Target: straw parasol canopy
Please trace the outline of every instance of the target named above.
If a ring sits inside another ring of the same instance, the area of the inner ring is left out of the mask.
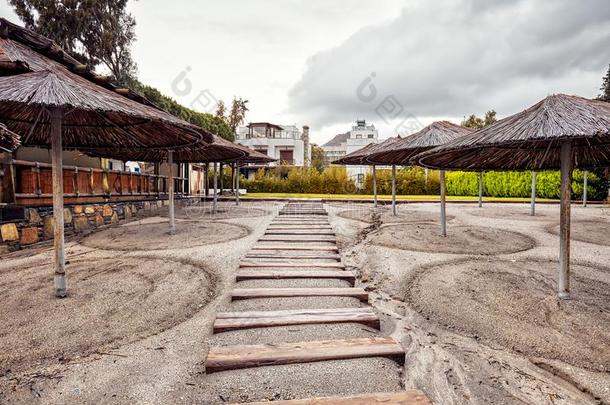
[[[528,170],[559,169],[561,165],[560,151],[563,141],[571,141],[574,158],[574,167],[585,168],[606,167],[610,165],[610,103],[573,96],[560,94],[550,96],[521,112],[503,119],[470,135],[424,153],[416,158],[417,162],[425,167],[476,171],[500,169],[509,170]]]
[[[212,141],[212,135],[148,103],[143,103],[133,100],[138,98],[133,92],[110,85],[107,78],[96,76],[47,38],[15,25],[4,19],[0,19],[0,118],[11,131],[21,134],[23,146],[49,146],[51,142],[51,126],[50,109],[60,108],[62,112],[62,142],[64,147],[75,148],[94,148],[99,147],[122,148],[179,148]]]
[[[447,143],[473,132],[472,129],[460,126],[447,121],[438,121],[429,125],[418,132],[382,146],[382,147],[368,154],[366,160],[371,163],[378,164],[388,164],[407,165],[412,157],[422,152]]]
[[[22,145],[51,147],[53,195],[53,215],[55,266],[55,296],[66,297],[64,237],[62,149],[66,148],[91,149],[96,148],[127,149],[180,149],[201,146],[214,140],[212,134],[167,113],[133,92],[113,86],[111,78],[96,75],[65,52],[48,38],[13,24],[4,19],[0,19],[0,119],[11,131],[20,134]],[[172,202],[173,192],[169,193]]]
[[[610,167],[610,103],[560,94],[550,96],[521,112],[503,119],[468,136],[424,153],[414,158],[421,165],[433,168],[468,170],[526,170],[561,169],[560,244],[558,281],[557,285],[559,298],[566,299],[570,297],[570,228],[572,172],[575,167],[585,168]]]
[[[6,126],[0,123],[0,151],[10,152],[15,149],[20,145],[20,140],[19,136],[6,128]]]
[[[345,165],[368,165],[371,163],[367,162],[367,157],[372,153],[380,148],[387,142],[391,140],[395,140],[397,138],[391,138],[381,143],[371,143],[355,151],[348,154],[343,157],[332,162],[332,164]]]

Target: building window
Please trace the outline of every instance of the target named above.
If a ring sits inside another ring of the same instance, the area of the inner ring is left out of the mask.
[[[356,139],[362,139],[362,134],[356,134]]]
[[[358,173],[357,176],[357,183],[359,188],[361,188],[363,186],[364,180],[364,174],[362,173]]]
[[[373,139],[374,137],[374,135],[373,134],[369,134],[368,137],[369,139]]]

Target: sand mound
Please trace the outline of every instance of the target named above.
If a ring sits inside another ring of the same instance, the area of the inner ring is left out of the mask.
[[[427,268],[409,282],[406,295],[418,310],[436,322],[485,340],[500,344],[508,348],[528,355],[560,360],[573,365],[606,372],[610,370],[610,269],[598,269],[577,265],[572,268],[572,284],[573,300],[559,302],[555,295],[557,263],[545,261],[504,261],[479,259],[443,264]]]
[[[6,267],[0,274],[0,288],[4,291],[0,308],[0,374],[23,371],[35,366],[55,364],[93,353],[109,351],[113,348],[157,333],[186,320],[210,301],[213,281],[203,269],[195,266],[165,259],[123,258],[102,259],[81,257],[73,260],[67,265],[69,296],[66,300],[52,297],[53,269],[50,264],[16,268]]]
[[[610,246],[610,222],[601,220],[595,221],[578,221],[572,220],[571,225],[571,239],[604,246]],[[559,224],[551,226],[549,230],[552,234],[559,235]]]
[[[397,215],[393,216],[391,208],[386,207],[375,209],[367,207],[357,207],[339,212],[337,216],[347,219],[356,220],[367,223],[373,223],[373,214],[378,213],[382,222],[385,223],[397,223],[420,222],[430,222],[439,221],[440,217],[440,213],[424,211],[401,207],[397,207],[397,208]],[[454,216],[448,214],[447,219],[449,221],[455,218]]]
[[[176,217],[178,218],[196,220],[221,219],[260,217],[268,215],[272,212],[271,211],[246,205],[237,206],[233,203],[220,203],[217,208],[217,212],[212,215],[212,203],[207,202],[203,205],[199,204],[186,206],[176,211]],[[167,217],[167,213],[163,215]]]
[[[539,205],[538,204],[535,217],[530,215],[530,204],[525,204],[517,206],[509,206],[505,205],[488,203],[481,208],[476,208],[467,210],[466,213],[473,216],[497,219],[516,220],[529,220],[533,221],[543,219],[559,219],[559,210],[557,206],[550,207]]]
[[[94,248],[124,251],[143,250],[159,250],[171,248],[187,248],[224,242],[245,237],[249,234],[248,228],[238,225],[220,222],[203,221],[181,221],[176,223],[176,234],[169,236],[167,222],[145,224],[138,226],[120,226],[92,234],[81,241],[83,245]]]
[[[373,244],[393,248],[406,250],[437,253],[474,254],[487,255],[519,252],[535,247],[535,241],[529,237],[519,233],[500,229],[476,226],[448,226],[448,237],[440,237],[440,225],[436,223],[406,223],[398,225],[389,225],[370,235],[370,239]]]

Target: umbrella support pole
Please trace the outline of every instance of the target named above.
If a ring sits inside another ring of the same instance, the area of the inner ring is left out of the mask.
[[[237,163],[235,164],[236,170],[236,205],[240,206],[240,197],[239,193],[240,187],[240,172],[239,163]]]
[[[59,298],[63,298],[67,296],[67,292],[65,274],[64,222],[63,187],[62,137],[62,132],[63,110],[60,108],[54,108],[50,111],[51,117],[51,146],[52,168],[53,201],[54,249],[55,257],[54,282],[55,296]]]
[[[373,182],[374,202],[374,206],[376,209],[378,205],[377,190],[377,182],[376,169],[376,165],[374,165],[372,166],[373,176]]]
[[[396,216],[396,166],[392,164],[392,211],[394,216]]]
[[[446,221],[446,193],[445,174],[445,170],[440,170],[439,174],[440,186],[440,200],[441,222],[441,236],[445,237],[447,236]]]
[[[583,187],[584,185],[583,192],[583,207],[586,208],[588,204],[588,172],[586,169],[584,172],[584,182]]]
[[[169,198],[169,234],[174,236],[176,232],[175,221],[175,207],[174,184],[173,161],[173,152],[168,150],[167,158],[167,162],[169,167],[168,186]]]
[[[560,217],[560,251],[559,264],[558,287],[558,295],[560,299],[570,299],[570,237],[571,193],[572,173],[573,165],[572,146],[571,142],[568,141],[561,144],[561,194]]]
[[[214,161],[213,166],[214,175],[213,178],[213,190],[214,194],[213,197],[213,201],[212,214],[216,214],[217,210],[218,190],[218,163]]]
[[[531,173],[532,178],[531,193],[531,208],[530,215],[535,217],[536,213],[536,188],[537,176],[537,172],[533,171]]]
[[[479,182],[478,183],[478,197],[479,195],[478,204],[479,208],[482,208],[483,204],[483,172],[480,172],[478,178]]]

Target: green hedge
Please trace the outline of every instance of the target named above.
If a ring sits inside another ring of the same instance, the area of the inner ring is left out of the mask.
[[[348,178],[345,166],[331,166],[320,172],[314,168],[309,169],[281,166],[265,171],[260,169],[253,180],[243,179],[240,184],[250,192],[333,194],[364,194],[369,195],[373,193],[373,179],[371,173],[365,176],[364,189],[358,190],[353,180]],[[485,196],[496,197],[529,197],[531,193],[531,172],[485,172],[483,176],[483,192]],[[419,167],[397,168],[396,182],[398,195],[438,195],[440,188],[438,171],[427,171]],[[458,196],[478,196],[478,173],[466,172],[447,172],[447,195]],[[560,174],[555,171],[545,171],[537,173],[537,194],[539,198],[558,199],[560,192]],[[607,196],[609,184],[603,171],[589,172],[588,193],[590,200],[604,200]],[[377,169],[378,194],[391,194],[391,169]],[[573,199],[581,199],[583,190],[583,171],[575,170],[573,177]],[[230,187],[229,172],[225,170],[225,187]]]
[[[531,193],[531,172],[485,172],[483,176],[483,195],[493,197],[529,197]],[[464,172],[447,172],[447,195],[462,196],[478,196],[478,173]],[[561,181],[560,173],[556,171],[545,171],[537,173],[537,184],[536,188],[537,196],[541,198],[555,199],[559,198]],[[602,171],[589,172],[588,181],[588,196],[590,200],[604,200],[608,193],[608,181]],[[583,194],[584,184],[583,185],[584,173],[579,170],[575,170],[573,177],[572,190],[574,199],[581,199]]]

